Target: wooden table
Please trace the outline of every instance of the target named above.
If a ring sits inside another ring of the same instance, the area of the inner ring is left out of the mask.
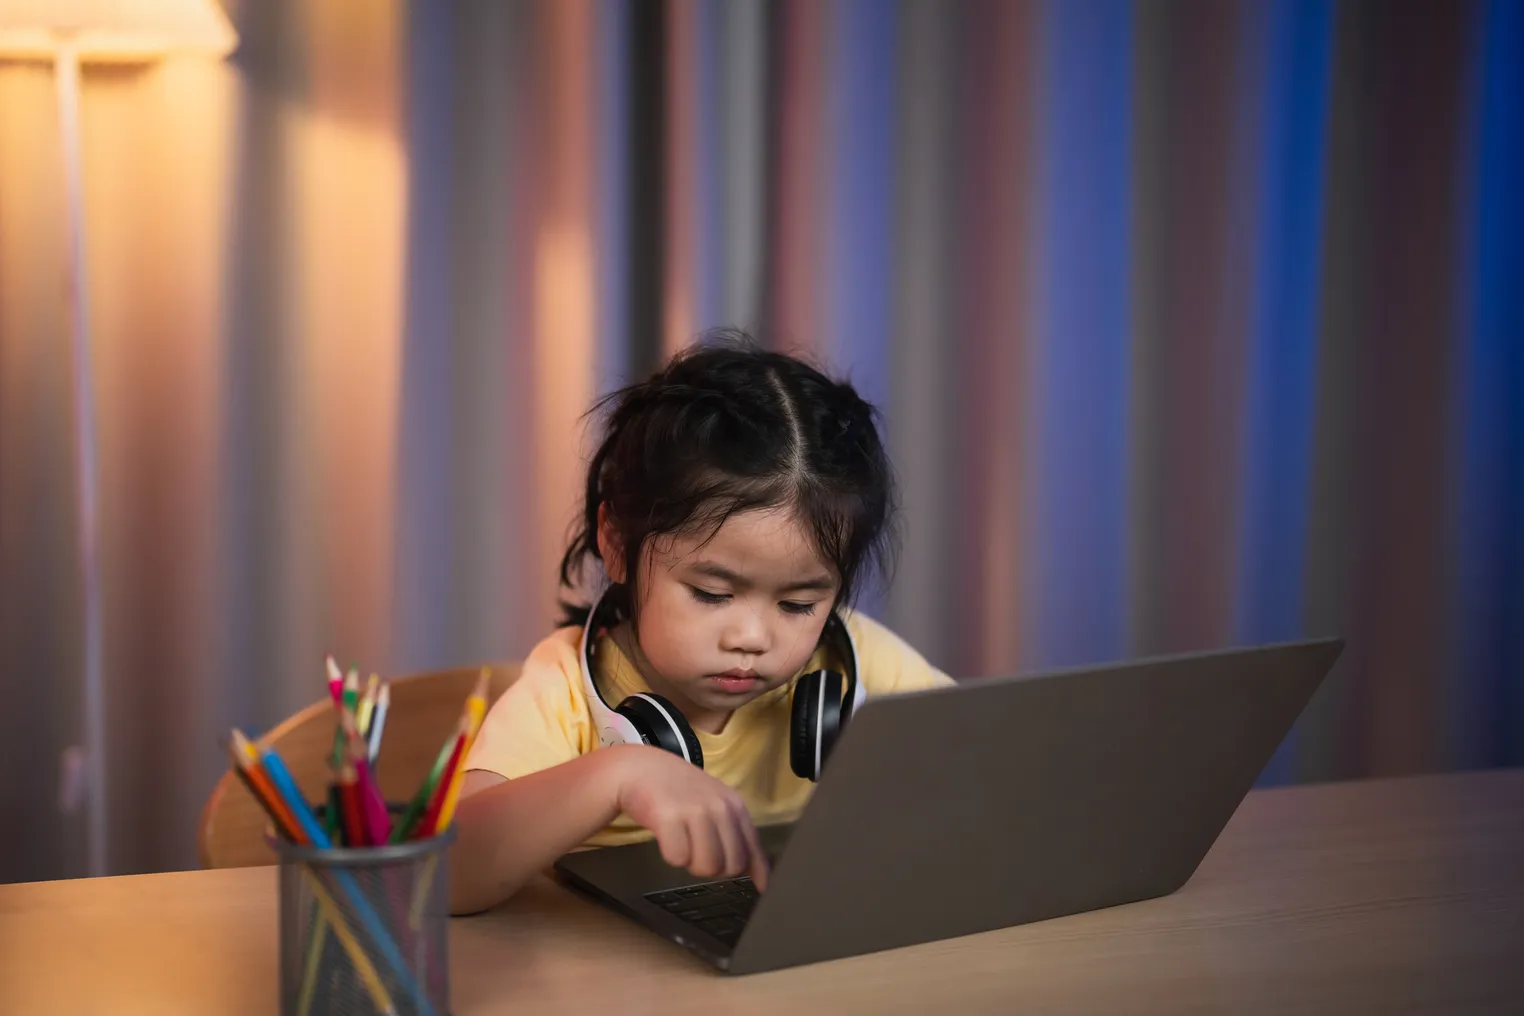
[[[568,1012],[694,1014],[891,1013],[1524,1013],[1524,769],[1271,790],[1251,793],[1191,882],[1171,897],[951,941],[751,977],[725,978],[645,931],[542,880],[500,910],[452,923],[454,1016]],[[276,1011],[276,902],[274,869],[237,869],[0,886],[0,1014],[268,1014]]]

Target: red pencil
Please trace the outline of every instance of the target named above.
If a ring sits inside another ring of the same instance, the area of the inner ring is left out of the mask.
[[[468,731],[462,730],[458,736],[450,757],[442,776],[435,788],[423,821],[419,824],[416,837],[420,839],[427,838],[435,834],[440,813],[447,795],[451,777],[460,763],[465,744],[468,738]]]
[[[363,806],[360,798],[356,772],[354,766],[346,761],[342,767],[339,778],[340,800],[347,846],[354,847],[364,846],[369,844],[363,819]]]

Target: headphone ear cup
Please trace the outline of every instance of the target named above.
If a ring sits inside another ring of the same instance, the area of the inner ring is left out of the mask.
[[[795,683],[791,706],[790,763],[793,773],[804,779],[817,780],[841,730],[859,699],[855,677],[827,670],[817,670],[803,676]]]
[[[822,725],[823,746],[821,751],[822,765],[833,750],[842,732],[860,705],[863,697],[862,690],[855,676],[850,674],[832,674],[839,680],[835,688],[839,693],[835,722],[830,722],[832,718],[828,713],[827,722]]]
[[[627,697],[614,711],[629,720],[646,744],[660,748],[703,768],[703,753],[696,736],[678,709],[669,701],[653,693],[643,693]]]
[[[821,688],[826,672],[821,669],[801,676],[796,682],[792,692],[790,732],[790,766],[795,775],[803,779],[814,780],[816,776],[814,764],[815,756],[815,735]]]
[[[842,730],[848,721],[855,703],[855,680],[852,676],[834,672],[827,672],[825,680],[826,686],[818,732],[820,740],[819,759],[819,770],[815,776],[817,780],[833,750]]]

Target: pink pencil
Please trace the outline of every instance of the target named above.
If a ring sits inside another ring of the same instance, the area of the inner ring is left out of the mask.
[[[391,824],[384,799],[369,767],[362,757],[355,764],[364,807],[368,835],[372,844],[385,844],[389,839],[391,831]]]
[[[328,684],[330,695],[336,706],[341,704],[343,677],[334,657],[330,654],[326,658],[326,664]]]
[[[367,749],[365,741],[360,736],[352,716],[345,712],[342,722],[347,741],[349,760],[355,766],[359,796],[362,806],[366,832],[370,843],[383,844],[388,841],[390,834],[390,822],[384,798],[367,761]]]

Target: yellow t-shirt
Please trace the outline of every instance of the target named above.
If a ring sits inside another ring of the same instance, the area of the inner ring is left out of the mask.
[[[567,626],[549,635],[526,658],[520,676],[488,711],[467,760],[466,769],[488,770],[511,780],[559,764],[598,748],[597,732],[582,684],[578,659],[581,629]],[[734,712],[719,735],[697,731],[706,771],[738,792],[759,826],[796,819],[815,785],[793,774],[789,760],[790,682],[753,700]],[[869,697],[950,684],[952,680],[882,625],[861,614],[843,610],[842,615],[855,643],[859,676]],[[633,693],[650,691],[637,669],[606,635],[596,654],[603,665],[595,676],[606,702],[616,704]],[[646,840],[651,834],[624,815],[588,840],[585,846],[607,846]],[[820,649],[801,674],[824,663]]]

